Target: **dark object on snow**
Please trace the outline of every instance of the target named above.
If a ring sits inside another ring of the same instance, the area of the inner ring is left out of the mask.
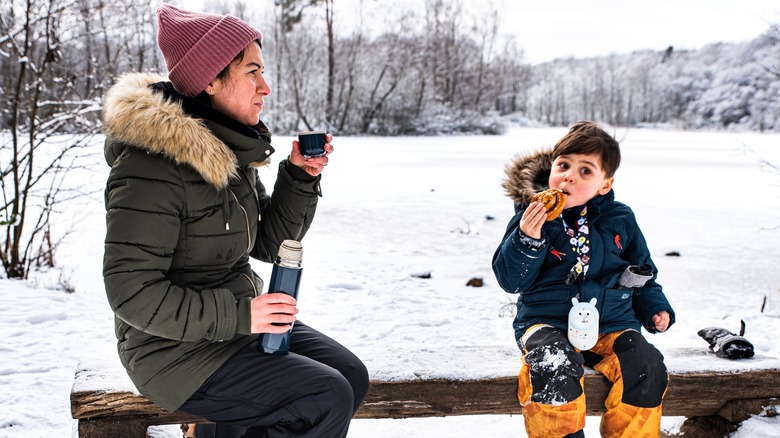
[[[712,415],[710,416],[700,416],[688,417],[680,427],[679,431],[681,435],[674,436],[683,436],[687,438],[700,438],[727,437],[738,428],[739,423],[734,423],[718,415]]]
[[[432,275],[431,271],[425,271],[423,272],[413,273],[412,272],[411,277],[415,278],[426,279],[431,279]]]
[[[484,284],[483,279],[479,277],[476,277],[469,279],[466,284],[466,286],[477,287],[482,287]]]
[[[718,356],[730,359],[737,359],[750,358],[754,356],[754,346],[747,339],[743,337],[745,330],[745,323],[741,320],[741,328],[739,336],[725,329],[717,327],[710,327],[699,330],[698,335],[708,342],[712,351]]]
[[[681,255],[681,253],[677,251],[671,251],[664,254],[667,256],[680,257]]]

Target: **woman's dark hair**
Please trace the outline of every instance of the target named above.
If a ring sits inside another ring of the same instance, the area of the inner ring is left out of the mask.
[[[583,155],[598,154],[601,158],[602,166],[607,178],[614,176],[619,166],[621,159],[619,144],[615,139],[593,122],[587,121],[581,121],[575,123],[570,129],[568,133],[555,145],[552,158],[553,160],[562,155],[583,154]]]
[[[242,61],[245,55],[246,51],[246,46],[237,54],[225,68],[217,74],[216,79],[223,79],[227,77],[230,71],[230,67],[233,63]],[[261,48],[262,50],[262,44],[260,40],[255,40]]]

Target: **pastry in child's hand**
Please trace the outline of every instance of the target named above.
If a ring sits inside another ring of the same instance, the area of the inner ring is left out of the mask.
[[[532,198],[531,202],[539,202],[543,204],[547,211],[547,216],[546,221],[550,221],[553,220],[559,216],[564,208],[567,197],[560,189],[549,189],[536,194]]]

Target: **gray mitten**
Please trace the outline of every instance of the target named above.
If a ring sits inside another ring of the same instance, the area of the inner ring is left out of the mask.
[[[754,357],[754,346],[747,339],[742,336],[745,331],[745,323],[741,320],[741,328],[739,336],[731,332],[726,329],[717,327],[708,327],[698,331],[698,335],[708,342],[712,351],[718,356],[730,359],[740,359]]]
[[[653,276],[652,266],[648,264],[638,265],[630,265],[621,275],[618,281],[618,288],[623,289],[642,288]]]

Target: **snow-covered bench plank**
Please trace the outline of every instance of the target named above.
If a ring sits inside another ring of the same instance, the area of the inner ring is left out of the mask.
[[[366,361],[371,375],[369,394],[355,418],[403,418],[487,414],[521,414],[516,395],[520,356],[515,348],[501,346],[482,347],[452,347],[390,350],[381,358]],[[767,408],[780,406],[780,359],[758,356],[751,359],[734,361],[719,358],[703,348],[664,351],[670,375],[670,385],[664,401],[664,416],[716,417],[722,422],[737,423]],[[81,363],[71,393],[72,416],[79,421],[80,438],[97,438],[121,436],[131,438],[144,438],[149,425],[206,422],[202,419],[181,412],[169,413],[136,392],[117,360],[107,360],[102,363]],[[596,415],[604,412],[604,401],[611,384],[596,371],[588,370],[585,377],[588,415]]]

